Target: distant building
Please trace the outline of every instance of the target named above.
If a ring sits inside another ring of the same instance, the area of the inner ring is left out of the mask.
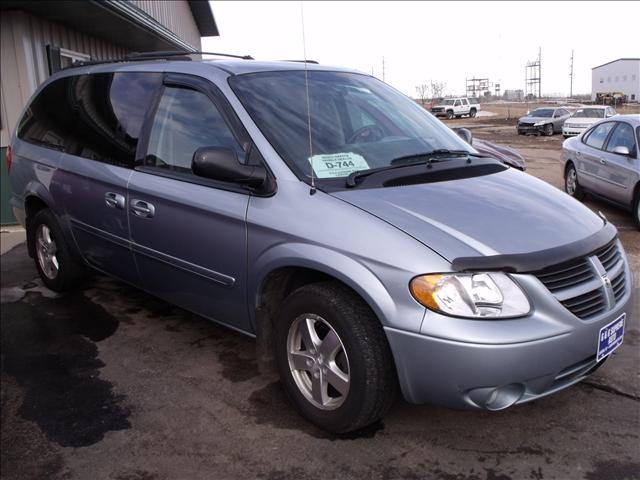
[[[503,96],[504,100],[515,101],[523,101],[524,99],[524,92],[521,88],[516,90],[505,90]]]
[[[177,0],[167,1],[133,0],[34,1],[26,0],[1,0],[0,5],[0,70],[2,74],[0,102],[0,144],[2,204],[0,223],[5,224],[14,222],[8,199],[10,191],[4,160],[9,140],[23,108],[37,87],[53,73],[77,61],[99,60],[123,58],[127,53],[160,50],[201,50],[201,37],[219,35],[213,14],[207,0]]]
[[[636,102],[640,101],[640,58],[621,58],[596,67],[592,68],[592,87],[591,98],[594,102],[598,93],[615,92],[622,92],[626,97],[627,101],[632,102]]]

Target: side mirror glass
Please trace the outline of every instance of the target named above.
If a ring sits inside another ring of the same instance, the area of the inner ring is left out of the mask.
[[[470,145],[472,145],[472,141],[473,139],[471,131],[466,128],[458,128],[457,133],[460,137],[461,138]]]
[[[612,153],[613,153],[626,156],[630,156],[630,151],[628,147],[626,146],[620,145],[615,147],[612,151]]]
[[[205,178],[244,185],[254,188],[259,187],[265,183],[267,178],[266,169],[260,165],[246,165],[239,162],[235,151],[229,148],[223,147],[202,147],[195,151],[192,160],[192,170],[194,174]]]

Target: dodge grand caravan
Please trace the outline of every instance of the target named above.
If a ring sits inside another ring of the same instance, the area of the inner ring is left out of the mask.
[[[151,60],[78,66],[64,70],[44,82],[26,108],[12,139],[9,162],[13,210],[28,232],[28,250],[46,286],[59,292],[76,286],[88,266],[257,339],[261,351],[272,353],[290,401],[307,419],[330,431],[347,433],[383,417],[399,389],[409,402],[495,411],[543,397],[578,382],[598,368],[623,341],[625,321],[631,313],[632,275],[615,227],[560,190],[478,152],[420,106],[377,79],[355,71],[294,62]]]

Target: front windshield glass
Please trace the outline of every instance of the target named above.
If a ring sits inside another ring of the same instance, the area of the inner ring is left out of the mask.
[[[586,108],[582,109],[578,109],[573,116],[575,118],[604,118],[605,109],[596,108]]]
[[[455,101],[451,99],[447,99],[449,100],[444,100],[440,103],[443,105],[453,105]]]
[[[308,71],[309,108],[311,120],[312,155],[310,155],[310,138],[308,126],[305,71],[297,70],[246,74],[230,77],[229,83],[247,111],[270,143],[300,178],[305,179],[311,177],[311,164],[317,179],[341,178],[357,171],[389,166],[394,159],[424,154],[438,149],[476,151],[441,122],[411,100],[377,79],[366,75],[342,72]]]
[[[554,110],[552,109],[537,109],[533,111],[527,116],[534,117],[552,117],[553,115]]]

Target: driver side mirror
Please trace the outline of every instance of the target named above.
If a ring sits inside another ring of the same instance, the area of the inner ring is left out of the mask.
[[[613,153],[626,156],[630,156],[632,154],[631,153],[628,147],[623,145],[620,145],[615,147],[612,151],[612,153]]]
[[[235,151],[229,148],[223,147],[212,147],[200,147],[194,154],[192,160],[192,170],[194,174],[209,179],[235,183],[255,188],[262,186],[267,181],[267,176],[266,169],[260,165],[246,165],[239,162]]]
[[[472,141],[473,139],[471,131],[466,128],[459,128],[456,133],[457,133],[460,138],[461,138],[470,145],[472,145]]]

